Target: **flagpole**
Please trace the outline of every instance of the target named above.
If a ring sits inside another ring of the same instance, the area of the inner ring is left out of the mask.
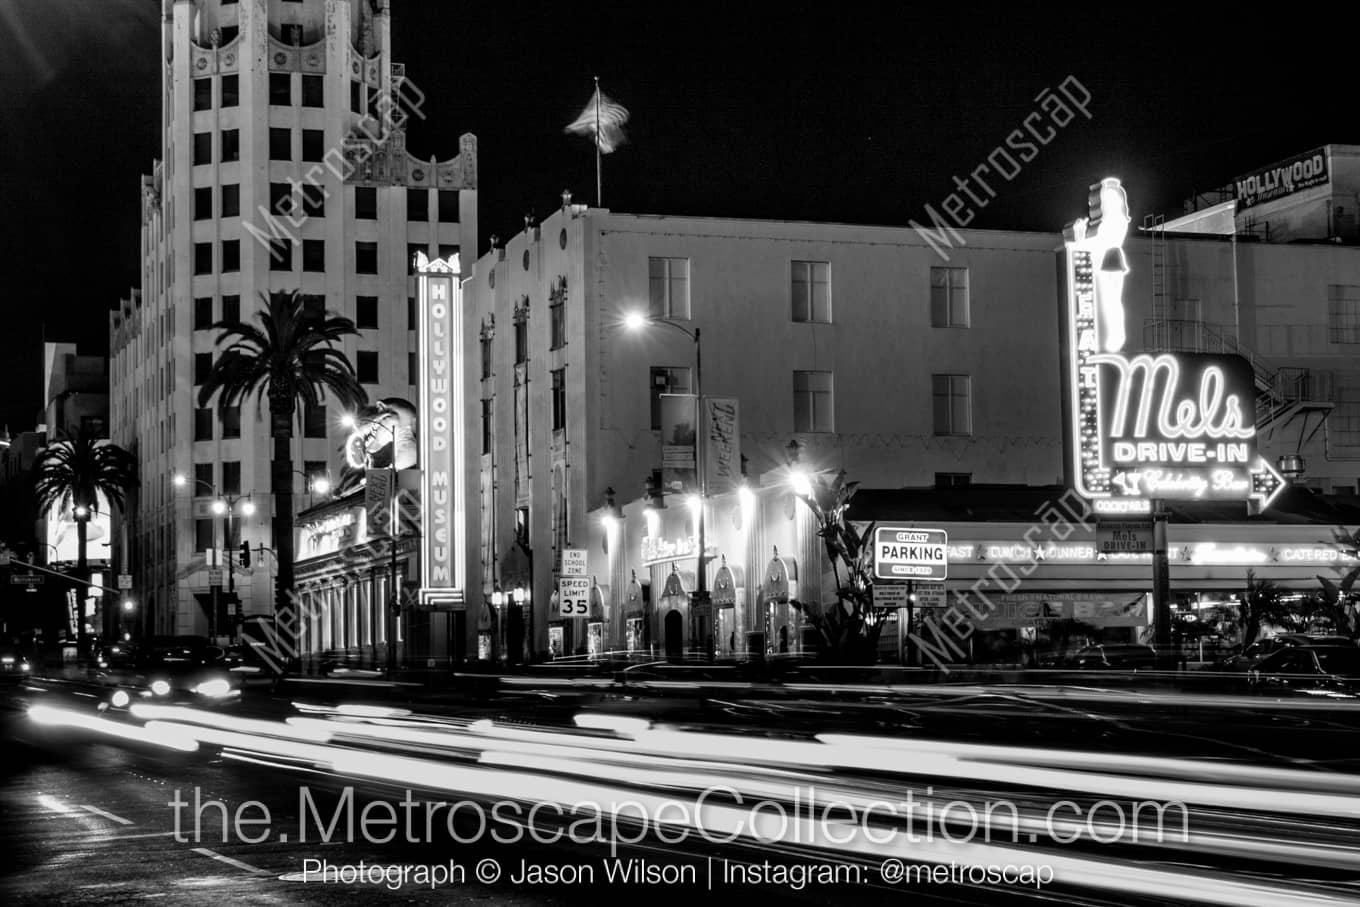
[[[600,131],[600,93],[598,76],[594,76],[595,88],[596,127],[595,136],[595,151],[597,175],[597,208],[602,206],[602,172],[600,144],[601,140]]]

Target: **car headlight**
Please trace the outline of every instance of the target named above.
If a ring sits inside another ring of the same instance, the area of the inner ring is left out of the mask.
[[[158,696],[166,696],[170,691],[170,685],[164,680],[155,680],[150,686],[152,692]]]
[[[7,664],[12,664],[15,662],[15,658],[12,656],[4,656],[0,658],[0,663]]]
[[[26,672],[30,670],[30,664],[26,662],[23,662],[20,667],[21,671],[25,671]]]
[[[113,694],[110,700],[111,705],[116,708],[124,708],[128,706],[130,702],[130,698],[127,692],[123,690],[116,690]]]
[[[218,679],[214,679],[201,682],[193,687],[193,692],[200,695],[213,698],[218,698],[226,696],[231,692],[231,686],[226,680]]]

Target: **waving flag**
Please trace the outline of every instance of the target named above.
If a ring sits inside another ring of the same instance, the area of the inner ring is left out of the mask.
[[[597,81],[594,94],[590,102],[577,119],[567,126],[564,131],[573,134],[592,136],[600,153],[610,153],[627,140],[622,128],[629,118],[628,110],[602,93]]]

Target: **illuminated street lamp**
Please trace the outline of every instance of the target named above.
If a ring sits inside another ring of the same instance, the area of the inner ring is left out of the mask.
[[[700,488],[697,512],[697,572],[696,589],[692,599],[692,604],[705,620],[711,620],[712,616],[707,606],[709,602],[706,573],[706,548],[705,515],[707,494],[704,456],[706,449],[706,440],[700,424],[696,424],[696,470]],[[691,330],[678,323],[658,316],[646,315],[639,312],[631,312],[624,317],[623,325],[630,330],[636,331],[652,324],[668,326],[681,332],[693,341],[695,349],[695,373],[694,394],[698,403],[698,422],[702,424],[703,412],[702,380],[701,331],[697,326]]]
[[[234,550],[234,520],[237,513],[248,518],[256,513],[256,507],[250,495],[221,495],[213,484],[205,480],[194,478],[195,488],[201,486],[209,491],[214,499],[209,507],[215,515],[224,517],[224,548],[226,552],[229,600],[235,600],[238,636],[244,629],[243,603],[235,595],[233,555]],[[217,606],[214,598],[209,624],[209,635],[214,639],[217,634]],[[188,477],[181,473],[175,473],[172,478],[173,486],[182,488],[188,486]],[[243,566],[249,566],[243,551]]]

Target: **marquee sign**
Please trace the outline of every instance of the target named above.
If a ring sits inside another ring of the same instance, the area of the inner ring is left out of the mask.
[[[421,502],[421,582],[419,601],[423,606],[462,608],[466,583],[464,556],[465,499],[464,476],[462,305],[459,256],[429,261],[423,253],[417,253],[416,263],[419,295],[420,423]]]
[[[1092,500],[1095,512],[1144,513],[1151,499],[1212,500],[1251,500],[1264,509],[1284,485],[1282,478],[1256,451],[1255,378],[1251,365],[1242,357],[1180,353],[1126,353],[1123,286],[1128,267],[1122,247],[1130,221],[1126,195],[1118,180],[1109,177],[1091,189],[1089,217],[1074,222],[1066,232],[1068,352],[1075,490]]]

